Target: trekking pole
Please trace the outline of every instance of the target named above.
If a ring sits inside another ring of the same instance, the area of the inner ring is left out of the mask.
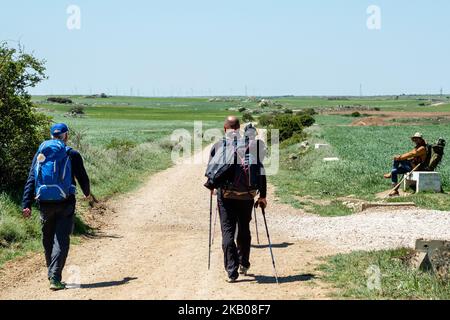
[[[208,270],[210,270],[211,251],[211,236],[212,218],[212,201],[213,195],[211,191],[210,198],[210,207],[209,224],[209,244],[208,261]]]
[[[385,195],[385,199],[389,197],[390,194],[394,191],[398,190],[398,189],[404,181],[410,174],[414,172],[419,168],[421,164],[418,164],[413,170],[408,173],[404,174],[404,175],[400,182],[391,190],[390,191],[386,197]]]
[[[216,226],[217,222],[218,210],[218,203],[215,210],[214,222],[212,236],[211,244],[214,244],[215,234]]]
[[[271,256],[274,273],[277,285],[278,283],[279,285],[278,277],[275,264],[274,256],[273,254],[272,245],[269,234],[267,223],[265,215],[265,210],[262,206],[261,208],[263,217],[266,230],[266,232],[269,244],[269,248]]]
[[[255,224],[256,232],[257,242],[258,246],[260,244],[259,237],[258,227],[257,218],[257,212],[255,206],[254,208],[254,212]]]
[[[94,202],[95,203],[99,203],[99,202],[95,196],[95,195],[91,193],[92,198]]]

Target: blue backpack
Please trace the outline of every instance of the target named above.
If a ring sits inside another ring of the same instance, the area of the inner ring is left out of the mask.
[[[67,199],[70,195],[75,194],[76,188],[72,183],[72,170],[71,161],[69,155],[71,148],[66,146],[62,141],[56,140],[50,140],[42,143],[39,148],[35,168],[35,199],[39,201],[62,201]]]

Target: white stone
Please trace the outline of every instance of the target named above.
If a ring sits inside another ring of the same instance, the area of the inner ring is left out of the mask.
[[[319,149],[329,147],[329,144],[315,144],[315,149]]]
[[[404,190],[406,190],[408,186],[416,186],[416,193],[428,191],[432,191],[438,193],[442,191],[442,187],[440,174],[437,172],[426,172],[416,171],[418,172],[413,172],[406,177],[404,184]]]

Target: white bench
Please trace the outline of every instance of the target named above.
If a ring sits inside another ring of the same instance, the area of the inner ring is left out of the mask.
[[[442,191],[442,187],[440,174],[437,172],[429,172],[417,171],[406,175],[406,179],[404,181],[404,191],[406,191],[408,187],[415,186],[416,190],[416,193],[430,191],[438,193]]]

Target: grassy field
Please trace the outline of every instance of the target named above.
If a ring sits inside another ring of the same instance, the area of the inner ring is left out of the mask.
[[[450,299],[450,282],[446,281],[440,280],[432,274],[413,270],[401,260],[409,253],[407,249],[394,250],[367,252],[354,252],[347,254],[341,254],[328,258],[326,262],[319,268],[324,274],[324,280],[333,284],[338,289],[335,295],[336,298],[345,299],[439,299],[447,300]],[[380,286],[374,286],[376,283],[374,276],[378,269],[380,276]]]
[[[339,98],[330,98],[324,97],[320,98],[316,97],[304,97],[300,98],[296,97],[288,97],[276,99],[285,106],[292,109],[313,108],[327,108],[339,106],[349,106],[353,107],[364,106],[376,108],[387,111],[431,111],[435,110],[442,111],[450,111],[450,97],[430,96],[400,96],[397,100],[396,96],[390,96],[388,97],[365,97],[361,98],[357,97],[350,97],[345,99]],[[434,103],[443,103],[436,107],[427,106]]]
[[[85,98],[76,96],[70,98],[74,104],[84,105],[86,114],[90,119],[133,120],[158,120],[193,121],[197,120],[202,121],[223,121],[223,118],[230,113],[227,109],[236,107],[245,103],[243,102],[234,101],[226,102],[209,102],[207,98],[150,98],[128,97],[95,98]],[[63,104],[48,103],[45,96],[38,96],[33,99],[36,104],[48,114],[59,114],[63,112],[67,112],[72,106]]]
[[[441,136],[450,137],[450,127],[446,125],[424,125],[419,127],[415,126],[359,127],[345,126],[346,117],[334,116],[330,119],[322,115],[318,120],[319,126],[311,127],[309,139],[310,143],[326,143],[331,144],[329,148],[319,150],[299,151],[299,145],[292,145],[281,151],[281,169],[278,175],[274,176],[273,180],[277,187],[278,195],[285,201],[299,207],[310,207],[314,201],[302,201],[299,197],[309,196],[317,200],[333,200],[340,197],[352,196],[367,200],[375,200],[376,194],[386,190],[390,188],[390,181],[383,179],[382,175],[390,170],[393,156],[408,151],[413,148],[409,137],[417,131],[421,131],[430,142],[435,142]],[[450,196],[446,194],[428,194],[424,193],[391,201],[413,201],[420,207],[444,210],[450,209]],[[316,207],[314,212],[325,215],[340,215],[352,213],[337,200],[328,205]],[[450,186],[450,161],[445,157],[440,168],[444,190]],[[340,161],[327,163],[323,161],[323,157],[338,157]],[[295,161],[288,158],[293,154],[301,154]]]

